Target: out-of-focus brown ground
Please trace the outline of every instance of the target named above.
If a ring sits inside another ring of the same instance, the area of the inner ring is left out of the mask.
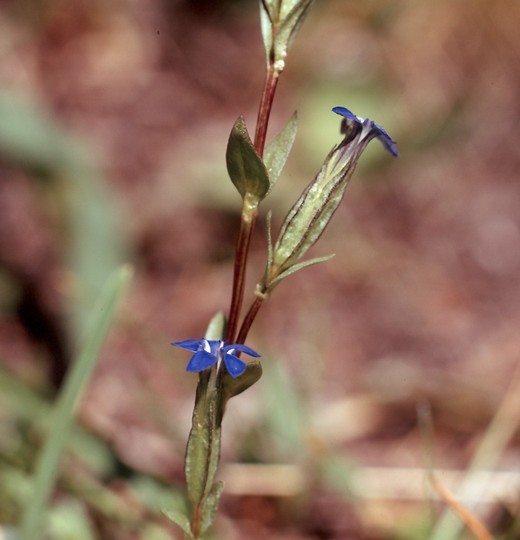
[[[402,156],[394,162],[374,141],[366,164],[356,174],[345,201],[314,254],[337,253],[331,262],[306,270],[283,283],[261,313],[247,343],[263,353],[265,363],[281,363],[313,415],[308,444],[295,459],[302,467],[326,445],[365,467],[412,468],[426,464],[415,412],[418,403],[430,403],[435,425],[435,451],[438,468],[465,468],[484,429],[495,414],[519,360],[520,290],[520,155],[516,148],[520,112],[520,69],[519,3],[513,1],[353,2],[326,0],[315,7],[293,47],[274,108],[273,124],[279,128],[294,109],[299,109],[300,135],[282,180],[263,207],[273,209],[275,228],[339,135],[331,106],[344,105],[383,124],[397,141]],[[237,115],[244,114],[251,130],[263,81],[263,56],[255,2],[158,1],[114,2],[6,1],[0,9],[1,86],[34,96],[65,127],[91,141],[101,154],[110,185],[120,205],[136,274],[120,320],[108,343],[80,412],[83,423],[106,440],[124,466],[178,485],[182,483],[183,446],[189,426],[195,378],[183,372],[187,356],[169,347],[170,340],[201,336],[212,313],[228,307],[239,200],[226,177],[224,158],[227,135]],[[59,384],[69,357],[63,321],[64,292],[56,283],[63,267],[62,233],[26,169],[13,165],[7,155],[0,171],[0,262],[10,285],[1,298],[0,355],[8,370],[42,390]],[[363,509],[347,503],[325,483],[317,480],[311,491],[293,498],[245,492],[225,495],[218,529],[223,538],[392,538],[409,504],[368,499]],[[281,459],[261,434],[267,399],[276,400],[263,378],[251,392],[235,399],[224,427],[224,462]],[[249,291],[261,274],[265,249],[263,215],[254,240]],[[518,462],[518,439],[514,439],[500,465],[506,469]],[[105,524],[98,525],[99,538],[135,538]]]

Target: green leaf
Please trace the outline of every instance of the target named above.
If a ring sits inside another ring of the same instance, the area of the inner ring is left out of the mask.
[[[196,392],[195,405],[192,420],[192,427],[188,441],[185,462],[185,469],[188,497],[193,507],[199,506],[212,489],[220,457],[221,422],[222,416],[223,403],[217,388],[217,374],[216,366],[209,370],[202,371],[199,375],[199,381]],[[216,340],[222,338],[225,324],[223,313],[217,313],[210,322],[205,335],[206,339]]]
[[[287,55],[287,51],[295,36],[302,24],[314,0],[288,0],[282,3],[282,16],[281,23],[275,38],[275,51],[283,61]]]
[[[192,540],[193,536],[191,530],[190,521],[188,517],[183,513],[178,511],[172,510],[163,510],[162,513],[169,519],[181,528],[188,538],[188,539]]]
[[[99,357],[100,351],[115,313],[116,306],[130,278],[131,274],[129,267],[125,266],[114,273],[108,281],[99,299],[87,329],[85,342],[81,352],[68,373],[62,389],[58,397],[54,412],[50,431],[37,463],[34,490],[29,500],[22,519],[21,534],[21,539],[30,540],[37,538],[45,515],[45,507],[56,478],[58,472],[59,462],[68,439],[73,421],[73,416],[78,403],[84,391]]]
[[[185,470],[188,494],[188,498],[194,507],[198,506],[209,493],[214,480],[220,456],[220,445],[221,431],[220,427],[221,411],[215,385],[216,371],[211,370],[200,373],[196,394],[196,400],[192,420],[192,428],[189,436],[185,461]]]
[[[245,391],[259,380],[262,375],[262,368],[260,360],[252,359],[247,365],[245,372],[240,377],[234,378],[226,371],[223,377],[223,384],[224,404],[231,398]]]
[[[174,487],[171,485],[165,484],[158,479],[142,475],[138,475],[128,480],[127,484],[132,493],[134,493],[138,501],[145,507],[154,511],[161,511],[165,509],[173,510],[180,513],[188,514],[184,489],[178,484]]]
[[[297,263],[293,265],[284,271],[269,283],[268,292],[271,292],[274,287],[281,281],[290,275],[304,268],[324,262],[328,261],[336,255],[332,254],[331,255],[319,257]]]
[[[226,154],[226,161],[228,173],[233,183],[244,200],[248,196],[250,203],[255,207],[266,196],[270,186],[268,173],[265,165],[255,149],[247,130],[244,118],[240,116],[235,123],[231,132],[228,142]]]
[[[224,485],[222,481],[219,481],[214,484],[204,503],[202,511],[201,534],[204,534],[211,526],[214,520],[217,510],[219,501],[224,488]]]
[[[270,184],[269,191],[271,191],[278,179],[286,162],[293,145],[296,136],[298,124],[297,112],[294,112],[286,125],[283,129],[270,143],[266,148],[264,154],[265,165],[268,171]]]
[[[260,16],[262,36],[266,53],[268,63],[273,63],[279,72],[283,71],[288,48],[293,40],[314,0],[261,0],[260,5]]]
[[[302,5],[308,4],[312,2],[312,0],[267,0],[274,4],[278,5],[278,9],[280,14],[280,20],[285,21],[290,18],[294,11],[302,8]]]
[[[266,0],[260,0],[260,15],[261,31],[268,65],[274,58],[273,28],[275,24],[275,13],[278,13],[271,6],[273,2]]]
[[[267,260],[265,273],[263,281],[264,283],[270,277],[274,254],[273,248],[272,235],[272,211],[268,211],[266,218],[266,225],[267,247]]]

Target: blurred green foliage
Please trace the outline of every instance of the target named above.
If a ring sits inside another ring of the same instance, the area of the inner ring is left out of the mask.
[[[5,90],[0,93],[0,155],[27,171],[30,178],[42,185],[42,189],[58,208],[57,214],[64,234],[65,255],[72,277],[74,294],[69,297],[69,309],[73,323],[72,328],[77,340],[85,324],[85,315],[93,308],[93,299],[97,297],[106,279],[124,259],[127,254],[126,241],[123,235],[118,206],[109,189],[93,149],[54,120],[44,108],[27,97],[23,98]]]

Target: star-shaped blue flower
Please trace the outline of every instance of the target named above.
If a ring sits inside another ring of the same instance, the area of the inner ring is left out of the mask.
[[[355,138],[363,129],[366,133],[363,138],[368,141],[374,138],[379,139],[384,146],[393,156],[397,157],[399,153],[395,142],[386,131],[385,129],[369,119],[364,119],[356,115],[346,108],[341,106],[333,107],[332,111],[343,117],[341,128],[341,132],[347,136],[350,140]]]
[[[203,339],[199,340],[189,339],[170,343],[173,345],[196,353],[191,358],[186,368],[187,372],[197,372],[205,370],[220,360],[223,360],[227,370],[231,376],[235,378],[239,376],[246,370],[247,364],[234,354],[238,351],[257,358],[261,356],[252,349],[242,344],[227,344],[222,340],[211,340]]]

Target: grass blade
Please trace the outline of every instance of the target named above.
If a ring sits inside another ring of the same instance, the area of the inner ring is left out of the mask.
[[[21,530],[21,540],[33,540],[40,536],[42,526],[48,498],[54,484],[59,464],[73,420],[74,412],[93,371],[110,325],[114,317],[116,306],[130,277],[131,272],[129,267],[125,266],[115,272],[109,279],[104,290],[101,294],[87,330],[84,345],[76,361],[71,367],[56,403],[53,413],[54,417],[48,436],[38,460],[36,467],[34,490],[29,500],[22,519]]]

